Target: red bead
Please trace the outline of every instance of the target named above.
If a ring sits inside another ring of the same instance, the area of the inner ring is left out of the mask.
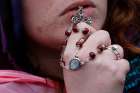
[[[72,31],[76,33],[79,32],[76,26],[73,26],[72,30],[74,30]]]
[[[70,36],[71,34],[71,32],[66,31],[65,34],[66,36]]]
[[[94,59],[96,56],[94,52],[90,52],[89,55],[91,59]]]
[[[89,29],[87,28],[86,28],[81,32],[85,35],[89,33]]]
[[[76,42],[76,46],[78,47],[82,47],[82,43],[80,42]]]

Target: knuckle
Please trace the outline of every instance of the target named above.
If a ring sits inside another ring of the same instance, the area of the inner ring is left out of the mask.
[[[118,71],[117,66],[113,65],[110,65],[107,67],[110,72],[114,74]]]
[[[98,33],[96,34],[102,35],[103,38],[107,38],[110,39],[110,35],[109,32],[108,32],[104,30],[100,30],[96,32]]]
[[[80,51],[77,55],[79,58],[84,59],[86,54],[88,53],[83,53],[83,51]]]
[[[101,38],[99,39],[108,43],[108,45],[111,45],[111,40],[109,32],[108,32],[104,30],[100,30],[96,32],[95,33],[95,37],[97,38]]]
[[[83,26],[87,26],[88,25],[84,22],[81,22],[77,24],[77,28],[79,28]]]
[[[111,76],[113,76],[116,82],[121,85],[124,85],[125,81],[126,74],[125,76],[125,74],[120,72],[117,65],[112,63],[113,64],[109,63],[111,64],[104,62],[100,62],[98,65],[98,67],[103,68],[104,71],[108,73],[110,73]]]
[[[103,69],[110,73],[113,74],[115,74],[118,70],[116,65],[111,63],[112,62],[108,63],[104,61],[105,62],[100,62],[99,66],[100,64],[100,67],[105,68]]]
[[[117,76],[117,81],[120,83],[118,84],[124,85],[125,83],[125,81],[126,77],[122,75],[123,76]]]
[[[87,24],[85,22],[81,22],[77,24],[77,29],[78,29],[81,30],[79,29],[90,28],[88,29],[92,28]]]
[[[73,54],[69,52],[65,52],[63,55],[63,59],[65,60],[70,58],[72,55]]]
[[[120,74],[119,71],[117,75],[116,73],[116,78],[117,82],[118,82],[123,85],[125,84],[126,76],[125,74]]]
[[[130,68],[130,66],[129,61],[125,59],[121,59],[121,60],[124,65],[124,67],[123,67],[126,73],[129,72]]]

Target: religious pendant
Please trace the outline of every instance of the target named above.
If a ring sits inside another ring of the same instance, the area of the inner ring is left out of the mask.
[[[88,24],[88,25],[92,25],[93,23],[93,18],[91,17],[84,17],[84,13],[83,8],[81,5],[75,15],[71,18],[71,20],[73,24],[77,24],[81,22],[84,22]]]

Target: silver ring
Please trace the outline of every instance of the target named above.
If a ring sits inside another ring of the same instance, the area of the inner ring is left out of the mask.
[[[116,57],[116,61],[117,60],[121,59],[121,56],[119,52],[118,53],[118,48],[115,44],[114,46],[109,46],[107,49],[111,50],[113,54],[114,53]]]
[[[92,25],[93,23],[93,17],[92,16],[90,17],[85,17],[84,15],[84,11],[82,6],[79,6],[79,8],[75,15],[71,18],[71,22],[74,24],[79,24],[77,23],[84,22],[88,24],[88,25]]]
[[[69,64],[66,65],[64,61],[62,59],[60,62],[60,66],[68,70],[75,71],[79,69],[80,69],[81,66],[85,64],[85,62],[82,62],[76,55],[74,58],[70,60]]]

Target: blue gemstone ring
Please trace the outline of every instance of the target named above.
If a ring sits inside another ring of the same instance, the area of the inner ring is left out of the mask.
[[[80,69],[81,66],[85,64],[85,62],[82,62],[76,55],[74,58],[70,60],[68,65],[65,64],[63,60],[63,63],[61,60],[60,65],[61,66],[66,69],[68,70],[75,71],[79,69]]]
[[[82,65],[80,60],[76,55],[74,58],[70,60],[69,65],[69,69],[75,71],[73,70],[78,70],[81,66]]]

